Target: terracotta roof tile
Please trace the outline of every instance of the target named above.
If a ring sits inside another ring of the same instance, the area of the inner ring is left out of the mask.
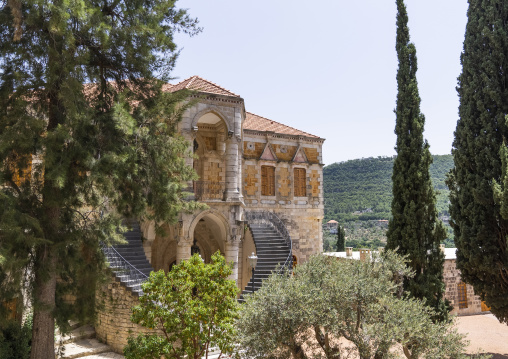
[[[184,89],[194,90],[206,93],[214,94],[219,95],[236,97],[240,98],[240,96],[230,91],[223,88],[216,84],[202,78],[198,76],[193,76],[175,85],[168,84],[164,89],[165,91],[174,92]]]
[[[315,138],[319,138],[319,137],[296,129],[294,128],[260,116],[247,112],[243,127],[245,130],[264,131],[268,131],[277,133],[282,134],[298,136],[303,136]]]

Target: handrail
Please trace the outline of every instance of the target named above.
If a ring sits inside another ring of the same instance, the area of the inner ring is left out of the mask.
[[[132,264],[121,255],[113,246],[109,246],[101,244],[102,249],[105,254],[108,261],[111,269],[115,270],[115,271],[119,269],[128,275],[130,279],[135,280],[146,281],[149,277]]]
[[[292,255],[292,242],[288,231],[286,227],[282,221],[275,213],[266,211],[246,211],[245,215],[248,222],[262,224],[268,224],[272,226],[285,241],[289,248],[289,254],[284,263],[279,269],[279,274],[281,274],[285,271],[291,272],[292,268],[292,264],[293,260]]]

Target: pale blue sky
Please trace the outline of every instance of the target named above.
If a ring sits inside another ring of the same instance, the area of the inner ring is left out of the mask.
[[[193,75],[198,75],[242,96],[248,111],[322,137],[326,139],[323,150],[325,164],[363,157],[394,155],[394,136],[397,62],[395,50],[395,0],[365,0],[361,1],[321,0],[308,1],[294,0],[259,0],[255,1],[235,0],[181,0],[176,4],[189,10],[190,14],[199,18],[203,32],[195,37],[177,36],[177,43],[183,50],[172,75],[182,80]],[[417,47],[419,88],[422,101],[421,108],[426,117],[425,134],[433,154],[449,154],[458,115],[458,100],[455,88],[460,70],[460,57],[466,22],[467,0],[406,0],[411,38]]]

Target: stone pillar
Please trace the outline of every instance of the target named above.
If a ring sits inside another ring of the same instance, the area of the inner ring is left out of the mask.
[[[240,235],[232,235],[229,240],[225,243],[225,256],[226,262],[232,264],[232,273],[229,277],[229,279],[235,280],[238,286],[238,257],[239,251]]]
[[[242,290],[243,282],[243,257],[244,259],[243,250],[243,245],[244,241],[240,239],[238,249],[238,258],[237,275],[238,279],[237,280],[237,284],[240,290]],[[239,295],[241,294],[240,292]]]
[[[141,223],[141,228],[145,241],[143,241],[143,248],[145,252],[145,254],[150,264],[152,264],[152,245],[155,239],[156,234],[155,231],[155,222],[153,221],[149,221]]]
[[[240,195],[238,185],[239,167],[238,163],[239,155],[238,151],[239,147],[237,138],[233,136],[233,137],[228,139],[226,143],[226,201],[230,201],[234,202],[239,200]]]
[[[184,238],[179,238],[178,240],[177,249],[177,253],[176,260],[177,264],[181,263],[182,260],[186,260],[190,259],[191,255],[191,250],[192,242],[187,240],[182,239]]]

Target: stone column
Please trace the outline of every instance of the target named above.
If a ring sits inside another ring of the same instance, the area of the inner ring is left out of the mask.
[[[183,238],[179,238],[178,240],[177,249],[177,253],[176,260],[177,264],[181,263],[182,260],[186,260],[190,259],[191,255],[191,250],[192,242]]]
[[[231,202],[239,201],[239,197],[240,195],[238,185],[239,167],[238,163],[239,155],[238,151],[239,147],[237,138],[234,136],[228,139],[226,143],[226,201],[233,201]]]
[[[194,141],[196,137],[196,132],[188,129],[186,129],[181,131],[182,136],[188,141],[189,145],[187,149],[187,150],[190,154],[193,154],[193,151]],[[185,157],[185,163],[187,166],[192,168],[194,163],[194,159],[191,155]],[[190,180],[186,182],[186,190],[189,192],[193,193],[194,189],[194,184],[192,180]],[[193,195],[191,199],[195,199],[193,197]]]
[[[225,243],[225,256],[226,262],[232,264],[232,273],[229,277],[229,279],[235,280],[238,286],[238,257],[239,251],[240,235],[231,235],[229,240]]]
[[[243,282],[243,257],[244,259],[243,251],[243,245],[244,241],[240,239],[238,248],[238,264],[237,269],[238,277],[237,284],[240,290],[242,290]]]
[[[155,231],[155,222],[153,221],[149,221],[141,223],[141,228],[143,235],[143,237],[147,240],[143,241],[143,248],[145,252],[145,254],[150,264],[152,264],[152,245],[155,239],[156,234]]]

